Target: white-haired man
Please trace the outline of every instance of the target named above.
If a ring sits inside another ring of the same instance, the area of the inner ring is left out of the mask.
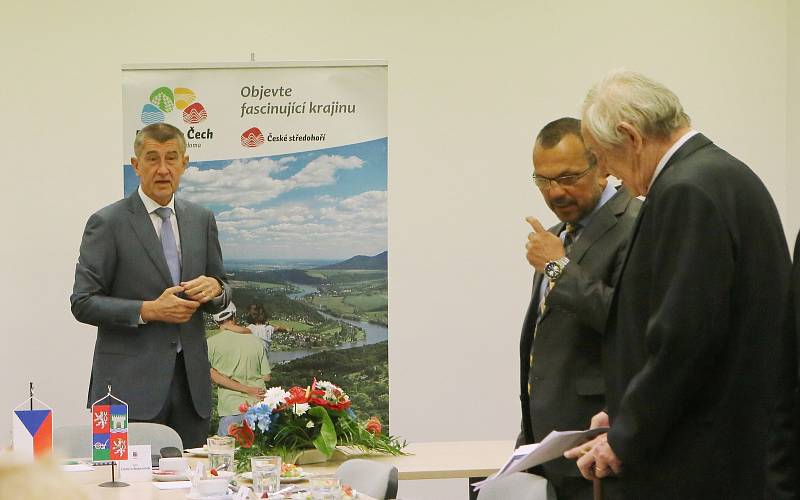
[[[784,382],[778,370],[792,353],[791,339],[783,325],[790,259],[778,212],[764,185],[748,167],[692,128],[677,96],[659,83],[632,71],[613,71],[590,90],[583,106],[582,130],[585,143],[603,165],[636,195],[646,195],[612,305],[604,348],[609,433],[570,452],[586,478],[616,476],[605,488],[611,497],[637,499],[752,499],[780,497],[768,467],[771,455],[768,444],[776,432],[775,405]]]

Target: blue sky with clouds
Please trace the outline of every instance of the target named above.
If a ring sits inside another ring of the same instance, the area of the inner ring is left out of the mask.
[[[363,143],[300,153],[245,159],[211,161],[191,163],[182,178],[178,195],[211,208],[216,217],[225,259],[344,259],[357,255],[374,255],[387,249],[387,139],[383,138]],[[136,189],[139,181],[129,164],[124,167],[125,195]]]

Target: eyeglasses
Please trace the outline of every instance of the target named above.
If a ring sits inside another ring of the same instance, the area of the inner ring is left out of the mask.
[[[534,174],[532,176],[533,179],[538,188],[545,190],[550,189],[551,183],[555,183],[562,187],[566,187],[573,186],[594,167],[596,166],[596,164],[592,164],[581,172],[576,174],[564,175],[554,178],[550,178]]]

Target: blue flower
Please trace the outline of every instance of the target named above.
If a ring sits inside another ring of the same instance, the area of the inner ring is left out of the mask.
[[[245,418],[252,429],[258,428],[261,432],[268,432],[271,422],[271,409],[266,405],[259,404],[251,407],[246,411]]]

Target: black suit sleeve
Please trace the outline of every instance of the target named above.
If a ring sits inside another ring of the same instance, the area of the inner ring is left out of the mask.
[[[556,308],[562,308],[576,316],[580,322],[598,333],[604,332],[615,289],[601,280],[586,274],[577,262],[570,262],[564,269],[563,273],[547,296],[547,307]],[[616,263],[611,282],[615,284],[620,267],[620,262]],[[616,251],[619,261],[624,257],[624,252]]]
[[[767,460],[768,487],[766,498],[778,500],[797,498],[798,479],[800,479],[800,458],[797,453],[800,448],[800,434],[798,427],[800,420],[800,401],[798,391],[798,355],[797,350],[800,345],[797,336],[800,332],[799,318],[800,307],[800,233],[798,235],[794,251],[794,264],[792,270],[790,288],[787,304],[786,322],[782,345],[783,356],[779,358],[782,362],[779,367],[777,390],[778,395],[769,433],[769,452]]]
[[[711,197],[696,184],[678,183],[664,189],[659,197],[658,206],[652,206],[650,227],[658,229],[652,234],[638,234],[652,242],[648,248],[652,269],[648,303],[641,305],[649,311],[649,320],[644,332],[629,332],[630,335],[644,335],[645,362],[641,370],[633,376],[624,393],[608,435],[609,444],[623,464],[640,462],[647,456],[656,453],[670,429],[690,412],[693,398],[697,396],[698,382],[714,369],[716,354],[725,347],[731,313],[730,292],[735,274],[733,245],[724,216]]]

